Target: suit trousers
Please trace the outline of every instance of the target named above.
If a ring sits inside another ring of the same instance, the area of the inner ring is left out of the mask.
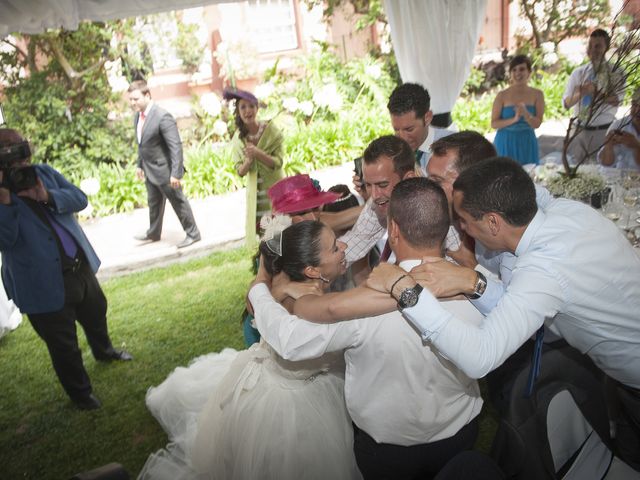
[[[156,185],[147,180],[145,181],[148,195],[150,226],[147,232],[147,237],[158,240],[161,236],[165,206],[168,199],[178,218],[186,234],[190,237],[194,238],[200,235],[188,200],[184,194],[181,187],[176,189],[172,188],[170,184],[160,185]]]
[[[451,437],[429,443],[407,446],[382,443],[378,443],[364,431],[354,425],[354,449],[357,465],[365,480],[390,480],[429,479],[434,477],[445,465],[451,459],[461,452],[472,449],[478,434],[478,420],[475,418]]]
[[[34,329],[47,345],[55,372],[67,394],[74,400],[85,398],[92,392],[90,380],[83,364],[81,352],[79,347],[75,322],[77,320],[83,328],[89,345],[95,358],[99,360],[108,360],[114,350],[108,334],[106,315],[107,309],[107,301],[95,275],[87,263],[79,260],[74,268],[66,269],[63,274],[65,294],[65,304],[61,310],[39,314],[27,314]]]

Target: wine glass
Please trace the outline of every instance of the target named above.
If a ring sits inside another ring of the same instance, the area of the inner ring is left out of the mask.
[[[621,193],[620,189],[616,185],[612,185],[608,196],[606,202],[603,203],[602,207],[602,211],[605,217],[616,223],[622,216],[624,208],[622,202]]]

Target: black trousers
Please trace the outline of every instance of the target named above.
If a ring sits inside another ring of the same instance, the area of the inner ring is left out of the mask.
[[[478,433],[478,422],[477,417],[464,427],[455,435],[449,438],[424,444],[409,446],[403,446],[391,444],[378,443],[368,434],[354,425],[354,448],[357,464],[365,480],[377,479],[390,479],[395,480],[408,479],[429,479],[434,477],[445,465],[452,458],[462,451],[472,449]]]
[[[108,359],[113,352],[113,347],[108,334],[106,317],[107,301],[95,275],[87,263],[79,259],[75,267],[65,269],[63,276],[65,293],[65,304],[60,311],[27,315],[36,332],[45,342],[49,351],[54,369],[66,393],[73,399],[80,399],[89,395],[92,391],[90,380],[84,367],[78,341],[75,322],[77,320],[83,328],[94,357],[99,360]]]
[[[622,458],[625,462],[640,473],[640,390],[626,386],[608,377],[607,376],[606,381],[607,388],[612,395],[608,395],[609,407],[611,420],[615,423],[616,431],[615,444],[616,450],[616,454]]]
[[[159,239],[161,235],[166,201],[168,199],[178,218],[186,234],[190,237],[196,237],[200,234],[196,225],[192,210],[188,200],[184,194],[181,187],[174,189],[169,184],[163,185],[156,185],[152,183],[147,179],[145,183],[147,188],[150,224],[147,234],[148,238]]]

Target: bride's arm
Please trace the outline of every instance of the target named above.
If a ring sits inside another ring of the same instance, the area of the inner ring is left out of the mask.
[[[295,303],[293,313],[299,317],[315,323],[332,323],[357,318],[374,316],[390,312],[397,308],[396,300],[387,293],[380,292],[364,287],[357,287],[344,292],[329,293],[321,296],[311,295],[302,296]]]

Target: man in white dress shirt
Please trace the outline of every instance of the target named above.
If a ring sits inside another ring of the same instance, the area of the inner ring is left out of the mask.
[[[480,378],[500,365],[543,324],[590,358],[615,383],[621,414],[616,418],[618,454],[636,469],[640,468],[640,313],[640,258],[616,226],[594,209],[581,203],[564,199],[554,199],[543,210],[537,209],[535,188],[530,178],[516,162],[504,157],[483,161],[462,172],[454,184],[454,207],[463,229],[490,250],[513,252],[516,261],[508,288],[498,283],[486,285],[486,290],[478,289],[478,282],[468,282],[467,276],[448,276],[440,295],[449,295],[461,292],[473,296],[498,298],[497,305],[486,317],[481,326],[471,325],[443,309],[428,289],[423,290],[415,307],[404,309],[403,314],[416,328],[424,340],[441,352],[471,377]],[[369,278],[368,285],[387,292],[404,272],[390,265],[381,265]],[[395,288],[412,288],[416,282],[404,276]]]
[[[393,89],[387,105],[390,115],[392,126],[396,135],[406,141],[415,154],[417,166],[426,174],[431,153],[430,148],[433,142],[455,132],[447,129],[431,127],[433,113],[430,109],[430,96],[427,90],[421,85],[414,83],[405,83]]]
[[[344,350],[346,364],[345,393],[347,407],[355,425],[354,448],[358,465],[365,479],[380,478],[432,478],[455,453],[472,448],[477,432],[477,416],[481,409],[482,402],[477,385],[432,348],[424,345],[412,326],[396,311],[380,316],[333,324],[310,323],[290,314],[274,300],[265,284],[257,283],[250,291],[249,298],[254,308],[258,327],[265,340],[285,359],[299,360],[319,357],[326,352]],[[446,198],[440,186],[425,178],[411,178],[398,183],[391,197],[389,220],[389,241],[402,268],[408,270],[419,262],[422,255],[440,255],[449,224],[449,214]],[[481,321],[479,312],[465,299],[442,302],[442,308],[468,322]],[[417,293],[399,298],[399,308],[417,300]]]
[[[590,35],[587,49],[588,63],[577,68],[572,72],[563,95],[563,104],[566,109],[573,109],[572,116],[577,117],[580,131],[569,146],[569,152],[577,162],[581,160],[587,155],[594,157],[600,147],[604,144],[607,130],[615,118],[617,108],[624,97],[625,79],[619,66],[616,71],[611,64],[605,59],[605,55],[610,46],[610,36],[605,30],[596,29]],[[606,97],[596,101],[598,105],[594,112],[590,111],[595,97],[603,97],[601,91],[605,91]]]
[[[636,170],[640,170],[640,87],[633,93],[630,114],[614,121],[607,132],[607,141],[599,153],[599,160],[602,165],[625,169]]]

